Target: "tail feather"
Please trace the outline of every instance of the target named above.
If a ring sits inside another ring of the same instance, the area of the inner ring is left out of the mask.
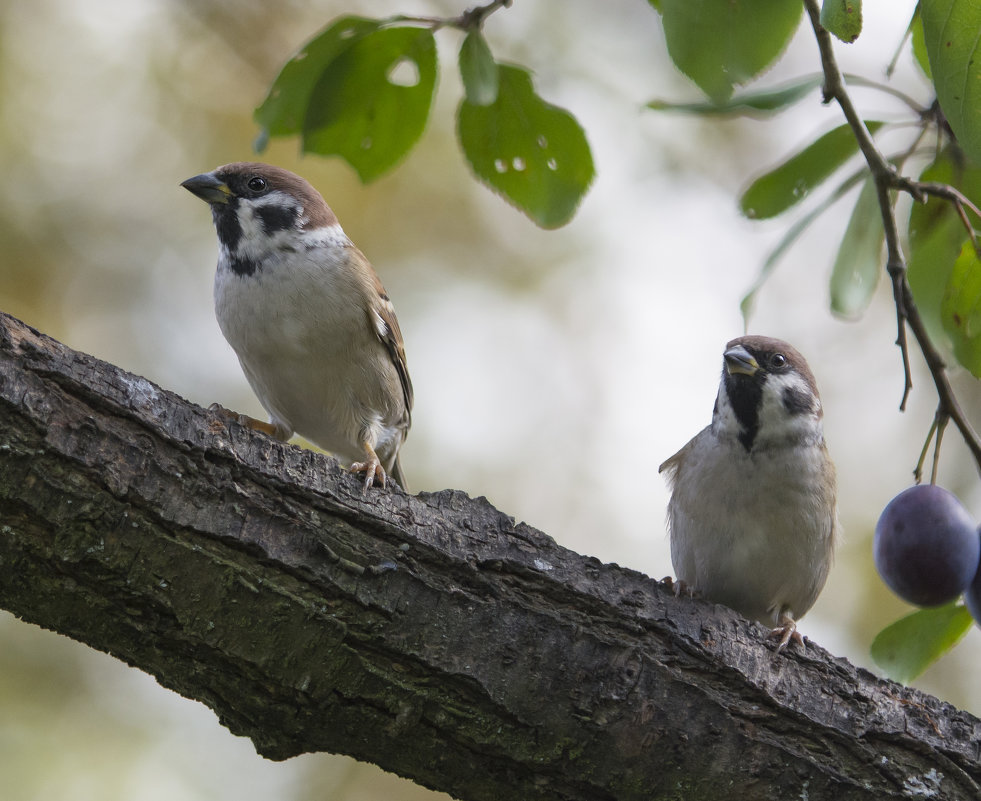
[[[388,472],[389,477],[394,479],[402,490],[408,494],[409,491],[400,462],[400,458],[397,454],[391,468]]]

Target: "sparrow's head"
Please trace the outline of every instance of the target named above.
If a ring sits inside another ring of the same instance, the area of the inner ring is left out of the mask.
[[[228,267],[240,275],[251,275],[257,272],[269,258],[283,251],[294,252],[305,245],[323,241],[325,235],[340,234],[337,218],[319,193],[303,178],[285,169],[261,163],[236,162],[186,180],[180,185],[210,204],[222,254],[218,265]]]
[[[758,336],[745,336],[730,341],[726,346],[721,384],[713,415],[713,426],[719,434],[734,436],[748,451],[776,444],[821,441],[823,437],[821,418],[823,411],[815,379],[803,356],[789,344],[774,338]]]

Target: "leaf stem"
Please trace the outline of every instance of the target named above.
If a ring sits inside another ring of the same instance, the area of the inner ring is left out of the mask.
[[[893,165],[883,157],[866,126],[858,114],[846,89],[843,77],[836,60],[830,33],[820,25],[820,8],[818,0],[803,0],[819,48],[825,80],[823,90],[824,103],[837,102],[854,134],[875,181],[884,228],[887,251],[887,270],[892,280],[898,327],[897,343],[902,353],[905,381],[900,409],[904,411],[912,385],[907,334],[907,327],[912,331],[931,373],[939,398],[938,419],[948,418],[954,421],[981,471],[981,440],[962,410],[951,385],[945,362],[932,341],[914,300],[908,281],[906,262],[902,251],[891,190],[907,191],[915,200],[923,201],[927,195],[942,197],[958,206],[966,205],[977,214],[977,209],[953,187],[917,182],[900,175]],[[962,213],[962,221],[970,228],[966,216]]]
[[[479,30],[488,16],[500,9],[510,7],[514,0],[492,0],[484,5],[471,8],[456,17],[440,17],[399,14],[388,18],[387,23],[416,23],[430,27],[434,32],[445,27],[454,28],[466,32],[473,30]]]

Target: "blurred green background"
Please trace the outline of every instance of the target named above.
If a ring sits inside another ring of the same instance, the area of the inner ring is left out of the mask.
[[[669,65],[657,15],[640,0],[522,2],[494,15],[484,30],[497,58],[532,68],[540,95],[576,114],[591,143],[599,177],[570,226],[545,233],[472,180],[455,143],[453,114],[462,92],[454,65],[460,35],[440,32],[441,78],[431,124],[418,147],[396,171],[365,188],[343,162],[299,157],[296,141],[275,142],[262,159],[300,172],[318,187],[382,277],[397,308],[417,396],[403,463],[414,491],[458,487],[549,533],[567,547],[661,577],[672,572],[663,523],[667,494],[656,467],[709,421],[723,344],[744,330],[737,303],[789,223],[752,223],[738,216],[736,197],[750,179],[840,120],[839,109],[810,101],[772,122],[704,120],[642,111],[651,98],[696,99],[696,90]],[[72,346],[149,378],[199,404],[214,402],[263,416],[212,316],[211,285],[217,247],[207,208],[177,185],[181,180],[225,162],[254,158],[251,113],[288,57],[332,18],[343,13],[456,15],[465,4],[419,0],[322,2],[131,0],[0,2],[0,308]],[[435,795],[347,757],[311,755],[276,764],[258,758],[249,742],[229,735],[205,706],[182,699],[113,659],[0,613],[0,790],[4,801],[144,801],[424,799]],[[806,636],[868,668],[868,645],[879,628],[909,610],[880,583],[871,564],[871,530],[885,502],[907,484],[934,411],[935,396],[918,355],[911,408],[899,414],[902,375],[889,288],[883,281],[871,311],[858,323],[837,322],[827,311],[827,277],[852,203],[847,201],[811,229],[763,291],[750,330],[790,339],[807,357],[823,389],[829,442],[838,465],[844,536],[827,588],[801,627]],[[866,31],[854,46],[837,45],[844,69],[879,79],[901,37],[914,2],[865,1]],[[975,629],[916,685],[979,715],[981,694],[972,672],[981,655],[981,634]],[[940,479],[979,515],[978,474],[953,430],[946,441]],[[807,28],[793,42],[772,78],[815,72],[820,62]],[[880,120],[904,117],[896,102],[859,89],[857,103]],[[927,103],[930,91],[904,54],[894,81]],[[969,412],[981,421],[977,383],[959,375],[958,388]]]

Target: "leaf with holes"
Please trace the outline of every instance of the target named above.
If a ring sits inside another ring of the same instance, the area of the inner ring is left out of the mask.
[[[938,99],[945,116],[963,149],[977,162],[981,162],[981,4],[975,0],[920,0],[919,6],[923,25],[925,42]]]
[[[981,377],[981,261],[972,241],[964,244],[951,272],[941,306],[943,325],[953,344],[954,353],[960,363],[976,377]]]
[[[302,128],[303,150],[324,155],[340,155],[356,169],[364,183],[374,180],[399,162],[420,137],[428,120],[437,74],[435,41],[429,29],[401,26],[374,30],[359,37],[327,64],[312,89]]]
[[[498,66],[481,32],[475,29],[470,31],[463,41],[459,55],[459,68],[468,102],[480,106],[490,105],[496,100],[498,89]]]
[[[803,4],[798,2],[775,2],[771,0],[659,0],[655,2],[648,1],[661,13],[668,50],[675,65],[698,85],[713,102],[720,103],[729,98],[735,86],[748,82],[772,64],[784,50],[800,22]]]
[[[342,53],[352,45],[379,27],[379,21],[353,16],[347,16],[337,20],[302,47],[298,53],[286,64],[277,77],[262,105],[255,110],[254,117],[263,130],[260,139],[263,143],[271,136],[287,136],[301,133],[313,89],[327,67]]]
[[[888,677],[903,683],[908,683],[922,673],[927,667],[953,647],[966,633],[974,621],[965,606],[952,602],[942,606],[922,609],[899,620],[883,629],[875,638],[870,649],[872,659]]]
[[[830,281],[831,308],[834,313],[847,319],[856,319],[862,315],[870,303],[881,272],[884,231],[875,183],[870,176],[865,180],[838,250]]]
[[[821,136],[807,147],[770,172],[755,180],[740,199],[740,207],[746,216],[755,219],[766,219],[777,215],[804,199],[812,189],[824,181],[858,151],[858,143],[848,125],[842,125]],[[865,122],[872,134],[881,126],[881,122]]]
[[[547,104],[535,93],[529,72],[521,68],[500,64],[498,94],[494,103],[483,107],[464,99],[458,110],[458,136],[467,160],[478,177],[543,228],[556,228],[569,221],[593,179],[595,173],[590,150],[583,131],[573,116],[563,109]]]
[[[861,0],[824,0],[821,7],[820,20],[821,25],[843,42],[848,43],[854,42],[860,34],[862,29],[862,9]]]

